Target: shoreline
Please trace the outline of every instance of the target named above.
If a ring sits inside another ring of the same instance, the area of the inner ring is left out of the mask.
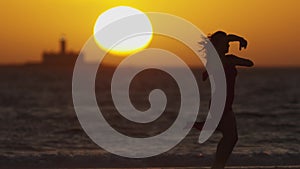
[[[299,169],[300,167],[300,165],[296,165],[294,166],[227,166],[224,168],[229,169]],[[207,167],[209,166],[205,167],[165,167],[147,168],[89,168],[92,169],[211,169],[211,167]],[[62,169],[74,169],[72,168],[59,168]],[[49,169],[60,169],[58,168],[46,168]],[[85,168],[75,168],[78,169],[87,169]],[[30,168],[25,168],[28,169]],[[44,168],[39,168],[42,169]]]
[[[214,156],[210,155],[201,157],[193,155],[159,155],[159,156],[142,159],[133,159],[125,158],[114,155],[77,155],[73,156],[63,155],[40,155],[38,156],[14,156],[10,157],[6,156],[0,156],[0,168],[19,168],[23,169],[32,168],[99,168],[130,168],[167,169],[178,169],[200,167],[209,167]],[[300,162],[299,160],[300,154],[295,154],[275,155],[257,154],[245,155],[233,154],[228,162],[228,168],[242,168],[246,169],[251,168],[265,168],[269,169],[277,168],[275,169],[286,168],[300,168]]]

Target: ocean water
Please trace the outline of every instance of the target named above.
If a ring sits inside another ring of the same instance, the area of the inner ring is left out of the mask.
[[[110,153],[98,147],[85,133],[80,125],[73,107],[71,88],[72,69],[62,68],[53,69],[38,67],[11,67],[0,67],[0,75],[1,79],[0,88],[0,151],[1,157],[22,157],[46,155],[61,155],[65,156],[86,155],[107,155]],[[236,87],[236,95],[233,108],[236,115],[238,126],[239,140],[233,154],[256,154],[279,155],[300,154],[300,129],[299,125],[300,113],[300,68],[252,68],[250,69],[239,69]],[[176,118],[176,113],[179,109],[180,97],[176,83],[172,78],[159,71],[144,72],[144,76],[137,77],[131,87],[131,99],[137,109],[144,110],[149,109],[148,95],[151,90],[158,87],[165,91],[169,101],[163,117],[154,124],[141,126],[129,123],[118,115],[111,98],[109,87],[111,70],[100,74],[96,82],[96,91],[98,102],[107,119],[111,121],[111,125],[116,128],[119,132],[126,133],[131,136],[142,137],[152,136],[160,133],[169,127]],[[181,143],[166,153],[170,155],[209,155],[214,154],[218,142],[221,136],[217,131],[205,144],[198,144],[199,131],[193,129]],[[210,86],[208,82],[203,83],[199,81],[200,85],[201,103],[200,114],[198,120],[202,120],[206,115],[202,113],[207,110],[210,92]],[[196,76],[201,77],[195,70]]]

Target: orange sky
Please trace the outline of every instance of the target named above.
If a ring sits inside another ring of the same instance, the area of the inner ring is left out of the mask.
[[[217,30],[223,30],[229,33],[233,33],[244,36],[249,42],[248,49],[237,54],[240,56],[249,57],[255,62],[257,66],[300,66],[300,57],[297,51],[300,49],[300,0],[294,0],[279,1],[269,0],[252,0],[244,1],[228,0],[224,1],[214,0],[174,0],[170,1],[164,0],[90,0],[11,0],[7,1],[0,1],[0,38],[1,36],[0,47],[1,51],[0,64],[7,64],[24,63],[30,61],[41,61],[41,54],[44,50],[49,51],[58,51],[58,40],[63,33],[68,41],[68,50],[74,50],[79,51],[87,39],[92,35],[94,23],[100,13],[112,7],[123,5],[130,6],[146,12],[165,12],[185,18],[197,26],[205,33],[211,33]],[[237,45],[233,45],[236,50]]]

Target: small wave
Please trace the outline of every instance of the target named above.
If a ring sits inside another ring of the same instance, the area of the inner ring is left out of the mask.
[[[59,130],[54,132],[54,134],[80,134],[84,132],[81,128],[70,128],[72,129]]]
[[[300,114],[298,112],[294,111],[289,111],[283,110],[281,111],[266,112],[268,111],[264,112],[266,113],[260,112],[242,112],[236,113],[237,116],[244,117],[255,117],[259,118],[264,117],[272,117],[276,118],[281,117],[287,117],[285,118],[299,116]]]

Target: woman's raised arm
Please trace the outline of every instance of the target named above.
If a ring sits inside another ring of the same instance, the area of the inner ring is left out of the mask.
[[[235,65],[240,66],[252,67],[254,64],[251,60],[242,58],[232,55],[227,55],[227,57],[229,57],[231,63]]]
[[[228,36],[227,34],[228,42],[232,42],[237,41],[240,43],[239,50],[243,49],[241,48],[246,48],[248,43],[247,40],[246,40],[243,38],[239,36],[231,34],[229,34]]]

